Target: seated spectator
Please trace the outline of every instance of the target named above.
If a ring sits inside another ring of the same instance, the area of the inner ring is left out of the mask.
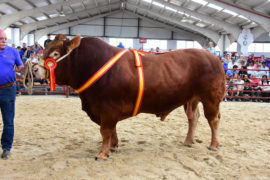
[[[251,61],[249,64],[248,68],[247,66],[248,72],[249,77],[252,77],[253,73],[254,74],[258,75],[257,74],[256,68],[257,69],[256,65],[254,65],[254,61]]]
[[[36,41],[32,47],[32,51],[36,54],[40,54],[41,50],[43,50],[42,46],[37,42]]]
[[[270,97],[270,84],[267,78],[267,75],[263,75],[261,81],[262,96],[263,97]],[[265,102],[269,102],[269,99],[262,99],[264,103]]]
[[[160,52],[160,48],[158,47],[156,47],[156,51],[157,53]]]
[[[224,57],[222,57],[221,60],[221,62],[223,65],[224,70],[225,74],[227,73],[228,65],[226,62]]]
[[[247,64],[248,67],[250,63],[253,62],[254,65],[254,54],[250,54],[248,57]]]
[[[243,88],[244,92],[243,93],[245,97],[251,96],[253,94],[251,93],[252,89],[250,85],[250,80],[247,74],[245,75],[244,76],[243,80],[244,82],[244,90]]]
[[[252,94],[253,97],[258,97],[261,93],[258,91],[262,91],[261,86],[260,88],[260,83],[259,79],[258,79],[256,74],[253,74],[251,78],[250,79],[250,83],[252,91],[253,91]],[[254,100],[257,101],[257,100],[258,99]]]
[[[243,65],[246,65],[246,59],[245,61],[244,57],[242,53],[237,60],[236,63]]]
[[[240,78],[244,78],[246,74],[248,77],[247,68],[246,66],[241,66],[240,70],[239,70],[238,74]]]
[[[21,59],[22,59],[22,57],[24,54],[24,52],[20,46],[17,46],[17,50],[19,54]]]
[[[26,60],[29,59],[31,54],[33,54],[33,50],[32,50],[31,46],[28,46],[26,51],[25,52],[23,56],[22,61],[24,62],[28,61]]]
[[[239,65],[233,57],[231,60],[232,61],[228,63],[228,69],[233,69],[234,66],[239,66]]]
[[[233,86],[232,87],[233,96],[243,96],[243,92],[244,86],[243,87],[244,81],[241,79],[240,79],[238,74],[234,74],[232,81]],[[237,98],[236,100],[238,100]]]
[[[229,67],[228,69],[229,69],[226,73],[227,76],[232,77],[235,75],[233,74],[238,74],[238,70],[237,72],[238,67],[239,66],[235,65],[232,67],[232,71]]]
[[[261,76],[260,77],[264,76],[262,75],[267,75],[265,76],[270,77],[269,74],[269,67],[268,69],[267,65],[265,61],[263,61],[260,69],[261,70],[260,73]]]

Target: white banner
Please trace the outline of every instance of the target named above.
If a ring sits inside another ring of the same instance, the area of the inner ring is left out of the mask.
[[[242,52],[244,56],[248,56],[248,47],[254,40],[253,35],[250,30],[251,29],[243,29],[239,36],[237,41],[241,46],[241,52]]]

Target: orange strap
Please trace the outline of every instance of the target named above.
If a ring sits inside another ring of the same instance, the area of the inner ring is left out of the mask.
[[[93,75],[79,88],[75,90],[77,93],[81,93],[87,89],[92,85],[106,73],[127,51],[128,50],[122,50],[112,58],[104,65]],[[144,79],[143,68],[141,60],[141,56],[138,54],[137,50],[133,49],[132,51],[135,57],[135,64],[137,68],[138,72],[139,82],[138,92],[134,108],[132,113],[132,117],[133,116],[137,115],[140,108],[144,91]]]
[[[133,111],[132,116],[133,116],[137,115],[140,108],[143,96],[144,90],[144,77],[143,68],[142,64],[141,57],[138,53],[137,50],[133,49],[132,51],[135,57],[135,62],[138,72],[139,81],[138,92],[136,101]]]
[[[105,64],[93,75],[79,88],[75,90],[77,93],[81,93],[87,89],[91,86],[107,72],[117,61],[118,60],[128,51],[126,50],[122,50],[113,57]]]

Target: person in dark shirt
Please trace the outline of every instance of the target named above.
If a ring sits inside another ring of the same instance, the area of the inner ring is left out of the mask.
[[[50,38],[50,34],[47,35],[47,40],[44,41],[44,49],[48,44],[48,43],[52,41]]]

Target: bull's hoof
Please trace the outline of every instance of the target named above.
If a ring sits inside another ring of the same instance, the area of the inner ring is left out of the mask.
[[[115,151],[116,153],[116,148],[110,148],[110,152],[114,153]]]
[[[113,145],[110,149],[110,153],[111,151],[112,153],[117,151],[118,145],[114,146]]]
[[[98,161],[103,161],[108,160],[106,159],[110,156],[108,155],[104,156],[106,157],[102,156],[98,155],[100,156],[95,156],[95,160]]]
[[[218,149],[214,147],[208,147],[208,150],[216,152],[217,150],[218,152]]]
[[[184,146],[188,147],[192,147],[192,143],[193,144],[195,143],[192,141],[187,141],[187,139],[184,143]]]

